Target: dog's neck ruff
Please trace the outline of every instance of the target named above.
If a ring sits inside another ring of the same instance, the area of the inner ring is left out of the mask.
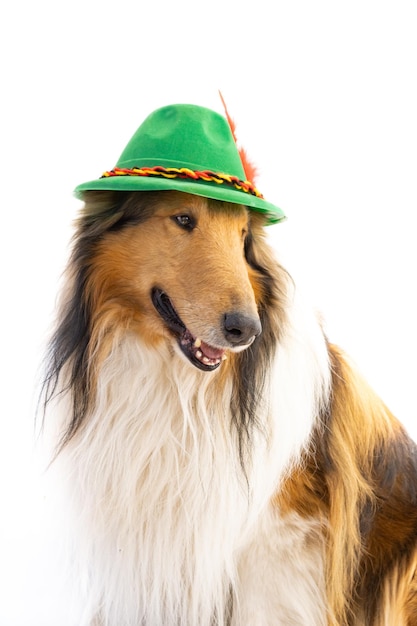
[[[254,432],[243,470],[238,450],[238,435],[231,423],[232,380],[220,381],[218,372],[204,373],[194,369],[164,345],[158,350],[146,348],[136,336],[128,336],[117,342],[102,367],[98,379],[96,404],[81,430],[65,448],[60,462],[70,468],[69,483],[74,517],[71,532],[78,534],[82,549],[76,578],[86,583],[84,626],[97,614],[106,626],[170,624],[209,626],[214,623],[223,626],[227,623],[228,608],[232,597],[234,620],[239,610],[238,558],[284,474],[307,441],[327,388],[327,360],[320,332],[315,331],[314,339],[295,328],[290,328],[280,347],[268,381],[260,408],[260,428]],[[286,381],[286,388],[276,389],[282,379]],[[288,389],[288,380],[296,381]]]
[[[162,177],[170,179],[178,178],[182,179],[199,180],[206,182],[213,182],[220,185],[223,184],[232,186],[236,189],[252,195],[262,199],[264,198],[258,189],[250,181],[242,180],[235,176],[229,175],[224,173],[214,172],[208,170],[200,171],[192,170],[188,168],[172,168],[174,167],[165,168],[161,166],[153,167],[131,168],[117,168],[104,172],[101,177],[102,178],[121,176],[156,177]]]

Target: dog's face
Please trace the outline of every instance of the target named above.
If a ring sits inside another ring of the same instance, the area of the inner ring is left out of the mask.
[[[179,192],[164,192],[155,195],[151,209],[145,220],[105,234],[97,248],[90,275],[93,289],[97,294],[97,304],[105,308],[122,307],[130,325],[149,343],[167,341],[194,366],[204,371],[216,370],[229,351],[239,351],[247,348],[262,331],[256,301],[256,281],[245,257],[244,245],[248,229],[248,212],[243,206],[215,201]]]

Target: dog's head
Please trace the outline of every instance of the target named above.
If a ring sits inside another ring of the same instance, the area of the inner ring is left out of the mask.
[[[262,331],[256,297],[257,288],[255,273],[248,263],[245,252],[245,243],[249,233],[249,215],[246,208],[179,192],[158,192],[151,194],[137,194],[129,199],[130,220],[119,220],[102,236],[96,245],[90,267],[88,287],[98,315],[103,309],[124,310],[124,315],[130,318],[130,326],[149,343],[169,342],[197,368],[206,371],[217,369],[230,351],[240,351],[248,347]],[[132,218],[136,210],[137,219]]]
[[[101,365],[124,334],[133,332],[150,348],[168,347],[169,359],[185,359],[190,366],[204,372],[230,372],[234,378],[236,410],[240,424],[248,424],[253,417],[253,405],[261,389],[268,364],[286,317],[287,276],[275,261],[264,239],[265,217],[241,205],[231,204],[181,192],[167,191],[144,192],[90,191],[85,193],[85,205],[78,222],[73,251],[68,267],[69,278],[57,329],[50,345],[50,363],[45,385],[46,403],[55,393],[63,370],[67,388],[72,391],[74,415],[66,436],[67,441],[77,431],[94,399],[94,389]]]

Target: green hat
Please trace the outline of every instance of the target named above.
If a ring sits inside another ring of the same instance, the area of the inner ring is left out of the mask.
[[[245,205],[249,208],[265,214],[269,224],[281,222],[286,217],[281,209],[266,201],[251,181],[247,181],[243,165],[229,124],[225,118],[212,110],[194,105],[178,104],[164,107],[155,111],[148,116],[130,140],[113,170],[106,171],[101,178],[79,185],[75,190],[75,195],[81,199],[84,191],[91,190],[147,191],[154,190],[175,190],[227,202]]]

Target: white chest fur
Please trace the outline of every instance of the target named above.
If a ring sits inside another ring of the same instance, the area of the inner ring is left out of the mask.
[[[127,337],[108,358],[100,372],[96,407],[82,431],[63,453],[61,461],[71,492],[71,527],[77,566],[75,576],[82,584],[83,624],[92,624],[95,617],[103,626],[196,626],[225,625],[230,599],[234,598],[234,624],[257,625],[294,623],[319,626],[324,623],[317,599],[322,585],[321,547],[319,540],[311,541],[311,528],[294,519],[289,526],[267,507],[289,463],[298,455],[309,435],[328,384],[328,365],[323,339],[314,325],[306,327],[290,327],[281,344],[268,382],[262,409],[262,427],[255,435],[244,473],[239,459],[237,437],[230,420],[231,386],[226,384],[219,395],[214,374],[200,373],[163,348],[160,353],[143,348],[135,337]],[[305,550],[307,539],[311,549]]]

